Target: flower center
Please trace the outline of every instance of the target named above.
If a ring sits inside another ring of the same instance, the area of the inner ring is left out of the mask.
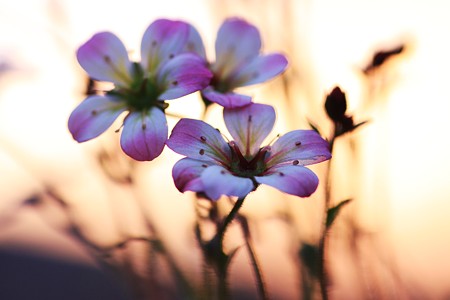
[[[125,88],[122,87],[108,92],[109,94],[117,96],[124,100],[127,104],[130,110],[141,111],[145,111],[156,106],[163,110],[169,106],[164,101],[160,101],[158,98],[161,93],[161,91],[156,82],[154,77],[145,75],[140,63],[133,63],[133,77],[132,82],[129,87]]]
[[[235,175],[240,177],[251,178],[261,175],[265,171],[266,167],[265,159],[266,153],[270,150],[269,147],[264,147],[259,150],[257,154],[252,157],[247,158],[243,156],[238,146],[232,140],[229,144],[232,151],[232,157],[230,167],[230,171]]]

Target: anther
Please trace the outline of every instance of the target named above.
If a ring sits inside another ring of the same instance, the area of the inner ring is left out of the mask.
[[[248,118],[248,122],[252,122],[252,115],[249,115]]]
[[[109,64],[111,63],[111,58],[109,56],[105,55],[106,56],[103,56],[104,61]]]
[[[95,110],[92,110],[91,113],[94,117],[95,116],[99,113]]]
[[[143,123],[142,126],[142,130],[146,130],[146,123]]]
[[[204,136],[200,136],[200,139],[202,142],[206,142],[207,138]]]
[[[302,143],[300,141],[296,141],[298,142],[295,142],[295,146],[300,146]]]
[[[173,80],[172,85],[177,86],[178,85],[178,81],[174,81]]]
[[[204,155],[205,151],[204,149],[200,149],[199,152],[200,155]]]
[[[227,173],[223,170],[222,169],[220,173],[223,175],[225,175]]]
[[[207,168],[209,166],[205,164],[200,165],[204,168]]]
[[[171,53],[169,56],[169,60],[170,59],[174,58],[175,55]]]
[[[153,40],[151,44],[152,47],[153,45],[153,47],[157,45],[157,41],[155,40]]]
[[[280,177],[281,176],[284,176],[285,174],[281,172],[279,172]]]
[[[298,165],[299,163],[299,161],[298,160],[294,160],[293,163],[293,165]]]

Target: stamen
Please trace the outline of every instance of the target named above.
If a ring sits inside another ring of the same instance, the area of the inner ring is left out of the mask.
[[[295,142],[295,146],[300,146],[302,143],[300,141],[296,141],[298,142]]]
[[[282,172],[279,172],[280,177],[281,176],[285,176],[286,175]]]
[[[92,110],[91,113],[94,117],[95,116],[99,113],[95,110]]]
[[[142,130],[146,130],[146,123],[143,123],[142,126]]]
[[[175,58],[173,57],[176,56],[172,53],[169,55],[169,59]]]
[[[270,148],[270,144],[271,146],[280,136],[280,134],[277,134],[268,144]]]
[[[178,81],[174,81],[173,80],[172,85],[177,86],[178,85]]]
[[[200,149],[199,152],[200,155],[204,155],[205,154],[205,150],[204,149]]]
[[[112,62],[110,57],[106,55],[104,56],[103,57],[104,61],[108,64],[112,64],[110,63]]]
[[[153,45],[153,47],[157,45],[157,41],[155,40],[153,40],[151,44],[152,47]]]
[[[298,165],[299,163],[299,161],[298,160],[294,160],[293,163],[293,165]]]
[[[200,140],[203,142],[207,142],[205,141],[207,140],[205,136],[200,136]]]
[[[200,165],[204,168],[207,168],[209,166],[205,164]]]
[[[220,173],[223,175],[225,175],[227,173],[223,170],[222,169]]]

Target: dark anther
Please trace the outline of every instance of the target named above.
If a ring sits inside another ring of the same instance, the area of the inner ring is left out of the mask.
[[[178,85],[178,81],[173,81],[172,84],[173,85],[175,86]]]
[[[220,173],[223,175],[227,173],[223,170],[222,169]]]
[[[298,165],[299,163],[299,161],[298,160],[294,160],[293,163],[293,165]]]
[[[200,165],[204,168],[207,168],[209,166],[205,164]]]
[[[142,130],[146,130],[146,125],[144,122],[142,125]]]
[[[94,117],[95,116],[99,113],[95,110],[92,110],[91,113]]]
[[[205,136],[200,136],[201,141],[206,142],[206,140],[207,140]]]
[[[299,141],[298,140],[295,144],[295,146],[300,146],[302,143]]]
[[[109,64],[110,62],[111,64],[111,58],[109,56],[105,55],[103,58],[105,62]]]
[[[252,115],[249,115],[248,118],[248,122],[252,122]]]
[[[151,44],[153,47],[157,45],[157,41],[155,40],[153,40]]]
[[[281,172],[279,172],[280,177],[281,176],[284,176],[285,174]]]
[[[175,55],[174,54],[170,54],[169,56],[169,60],[170,59],[174,58]]]
[[[199,152],[200,155],[204,155],[205,151],[204,149],[200,149]]]

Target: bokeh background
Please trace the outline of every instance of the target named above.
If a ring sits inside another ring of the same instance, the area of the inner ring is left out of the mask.
[[[132,297],[127,283],[97,261],[93,247],[110,247],[127,238],[158,233],[174,261],[189,279],[201,286],[202,266],[201,257],[193,232],[199,205],[193,194],[179,194],[171,180],[171,168],[179,157],[166,148],[162,156],[152,162],[134,163],[120,153],[116,124],[100,138],[83,144],[76,143],[68,132],[67,121],[70,112],[85,96],[88,79],[76,61],[75,50],[97,31],[112,31],[122,39],[133,57],[139,58],[140,39],[147,26],[157,18],[181,19],[192,23],[202,34],[209,58],[214,59],[215,33],[226,17],[241,16],[261,29],[264,52],[283,52],[291,63],[285,74],[267,83],[245,89],[256,101],[275,105],[278,118],[275,134],[298,128],[308,128],[308,120],[318,126],[325,137],[329,136],[331,126],[323,108],[325,96],[337,85],[346,92],[350,112],[356,121],[370,121],[353,133],[338,139],[332,164],[332,202],[353,199],[333,227],[329,249],[333,299],[446,299],[450,298],[450,202],[450,138],[450,99],[448,91],[450,6],[443,0],[414,1],[398,0],[192,0],[138,1],[0,0],[0,253],[0,299],[25,299],[27,291],[41,296],[35,299],[58,299],[57,288],[77,299],[121,299]],[[249,219],[270,295],[275,299],[302,299],[302,273],[293,255],[300,246],[317,241],[323,207],[323,188],[322,184],[315,195],[307,199],[289,197],[269,188],[262,188],[248,197],[242,211]],[[138,242],[130,246],[134,255],[117,254],[132,269],[157,282],[160,289],[171,288],[167,267],[148,268],[146,253]],[[233,263],[231,282],[236,296],[256,297],[253,278],[247,257],[243,254]],[[203,107],[198,94],[171,102],[170,112],[200,119],[203,115]],[[401,46],[405,49],[375,70],[364,72],[376,52]],[[220,128],[220,108],[213,107],[204,117]],[[325,165],[312,167],[322,177],[325,173]],[[219,206],[226,211],[230,207],[225,198]],[[173,126],[178,119],[170,117],[168,125]],[[181,296],[168,293],[168,299]]]

